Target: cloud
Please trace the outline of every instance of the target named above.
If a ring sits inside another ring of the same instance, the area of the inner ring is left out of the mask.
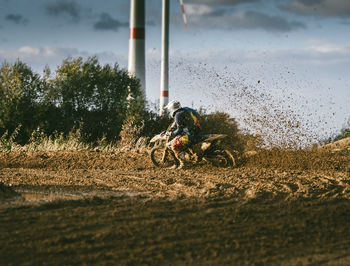
[[[6,20],[16,24],[22,24],[24,25],[28,23],[28,20],[23,17],[22,15],[18,14],[7,14],[5,18]]]
[[[19,59],[20,60],[26,63],[36,71],[39,72],[43,70],[46,65],[50,65],[50,68],[54,69],[61,64],[63,60],[69,57],[75,58],[80,57],[87,58],[91,56],[97,56],[101,64],[113,64],[116,62],[123,62],[125,65],[127,62],[127,57],[126,60],[123,56],[119,56],[112,52],[107,51],[100,53],[91,53],[84,51],[80,51],[79,49],[72,47],[66,47],[46,46],[42,47],[30,46],[23,46],[18,49],[14,50],[0,50],[0,62],[6,61],[12,63]]]
[[[306,48],[310,55],[320,57],[328,56],[326,58],[342,59],[344,60],[347,56],[347,60],[349,59],[350,55],[350,46],[336,43],[334,43],[324,40],[315,39],[311,39],[306,42]]]
[[[350,25],[350,21],[341,21],[340,24],[346,25]]]
[[[261,13],[253,11],[247,11],[249,12],[239,14],[236,19],[237,23],[243,27],[241,28],[252,28],[250,29],[258,28],[263,29],[267,31],[274,31],[287,32],[298,29],[305,28],[307,27],[304,23],[296,21],[289,21],[284,18],[280,16],[271,16]]]
[[[34,61],[34,59],[39,60],[45,61],[46,59],[59,58],[66,56],[75,56],[83,54],[77,50],[79,49],[73,48],[67,48],[47,46],[43,47],[27,46],[23,46],[16,50],[0,50],[0,60],[7,60],[12,61],[17,59],[17,58],[25,60],[29,59]]]
[[[64,0],[59,0],[54,3],[48,4],[46,6],[46,10],[48,14],[56,16],[67,15],[73,19],[71,20],[76,21],[76,22],[80,20],[80,9],[76,2],[72,1]]]
[[[206,15],[204,16],[210,15],[215,13],[215,9],[212,7],[208,5],[202,4],[186,4],[186,14],[190,16],[192,15],[197,16],[201,16]]]
[[[287,10],[292,11],[296,13],[307,15],[311,14],[314,15],[326,17],[350,17],[350,0],[294,0],[286,6],[282,7]]]
[[[221,49],[200,50],[186,54],[182,51],[178,50],[173,53],[173,60],[175,62],[178,57],[180,61],[186,58],[189,62],[196,63],[206,63],[213,66],[222,65],[226,66],[230,64],[250,68],[250,66],[261,66],[263,63],[267,68],[267,65],[286,65],[295,66],[303,68],[316,69],[319,67],[333,71],[335,67],[348,66],[342,70],[346,71],[350,66],[350,45],[346,44],[332,42],[328,40],[311,39],[304,42],[302,48],[256,49],[243,48],[221,50]],[[160,51],[156,50],[152,53],[156,55],[154,59],[159,58]],[[149,50],[146,58],[150,58],[152,54]]]
[[[16,50],[0,50],[0,62],[6,61],[12,63],[19,59],[20,60],[26,63],[36,71],[40,71],[44,69],[45,65],[48,65],[52,68],[56,68],[56,66],[61,64],[62,60],[68,57],[72,57],[74,58],[80,56],[86,57],[88,55],[86,52],[82,52],[75,48],[67,47],[57,47],[47,46],[43,47],[27,46],[23,46]]]
[[[107,30],[118,31],[119,29],[120,28],[129,26],[129,23],[124,23],[112,18],[108,13],[102,13],[99,18],[99,21],[94,24],[94,29],[97,30]]]
[[[325,67],[329,68],[332,64],[333,65],[349,64],[350,60],[350,45],[346,45],[332,42],[326,40],[313,39],[306,41],[303,49],[281,49],[273,51],[269,51],[264,54],[267,54],[270,60],[273,60],[277,62],[287,62],[287,61],[304,66],[307,65],[312,66]]]
[[[207,5],[187,5],[186,7],[189,14],[189,23],[199,27],[223,29],[248,29],[252,30],[257,29],[264,30],[270,32],[289,32],[293,30],[307,28],[304,23],[296,21],[289,21],[281,16],[272,16],[259,12],[253,11],[231,12],[227,10],[214,8]]]

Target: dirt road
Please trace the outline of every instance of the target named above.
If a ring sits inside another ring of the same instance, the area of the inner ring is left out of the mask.
[[[122,264],[211,264],[252,265],[350,265],[350,156],[346,154],[270,151],[262,152],[235,169],[221,169],[201,165],[182,171],[155,169],[146,154],[120,152],[116,153],[82,152],[42,152],[28,153],[22,152],[0,153],[0,220],[0,264]]]

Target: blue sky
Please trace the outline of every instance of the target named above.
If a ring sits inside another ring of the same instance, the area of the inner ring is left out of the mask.
[[[335,134],[345,125],[350,114],[350,1],[346,0],[200,0],[184,0],[189,29],[185,30],[178,0],[171,0],[170,51],[170,76],[169,87],[171,99],[179,99],[184,105],[204,106],[209,110],[226,111],[236,117],[241,127],[262,134],[270,134],[271,127],[276,129],[281,137],[305,132],[312,141]],[[0,0],[0,62],[7,61],[12,62],[19,58],[41,74],[46,64],[53,70],[67,57],[98,55],[101,63],[118,63],[123,68],[127,68],[129,25],[129,0]],[[159,97],[160,80],[161,0],[146,0],[146,91],[149,101],[156,102]],[[261,118],[271,117],[267,125],[260,124]],[[285,120],[291,121],[293,130],[287,130],[288,124]],[[276,113],[273,109],[279,109],[282,114]]]

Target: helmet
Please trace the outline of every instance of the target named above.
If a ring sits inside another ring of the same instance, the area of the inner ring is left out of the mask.
[[[180,109],[181,107],[181,106],[180,102],[179,102],[175,100],[171,101],[164,107],[169,111],[171,117],[173,118],[176,111]]]

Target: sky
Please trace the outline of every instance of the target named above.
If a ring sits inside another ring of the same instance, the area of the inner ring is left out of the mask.
[[[170,100],[176,99],[182,103],[196,108],[203,107],[210,111],[224,111],[236,118],[240,127],[257,134],[279,135],[277,142],[289,136],[304,135],[313,141],[333,136],[343,127],[347,125],[350,114],[350,1],[344,0],[184,0],[189,30],[184,27],[179,1],[170,0],[170,51],[169,88]],[[127,68],[130,2],[126,0],[0,0],[0,62],[13,62],[20,59],[41,75],[46,64],[54,71],[64,58],[81,56],[85,58],[96,55],[102,64],[113,64],[117,62],[121,68]],[[160,87],[161,11],[161,0],[146,0],[146,94],[149,101],[154,103],[158,102]],[[268,123],[263,124],[264,118]]]

